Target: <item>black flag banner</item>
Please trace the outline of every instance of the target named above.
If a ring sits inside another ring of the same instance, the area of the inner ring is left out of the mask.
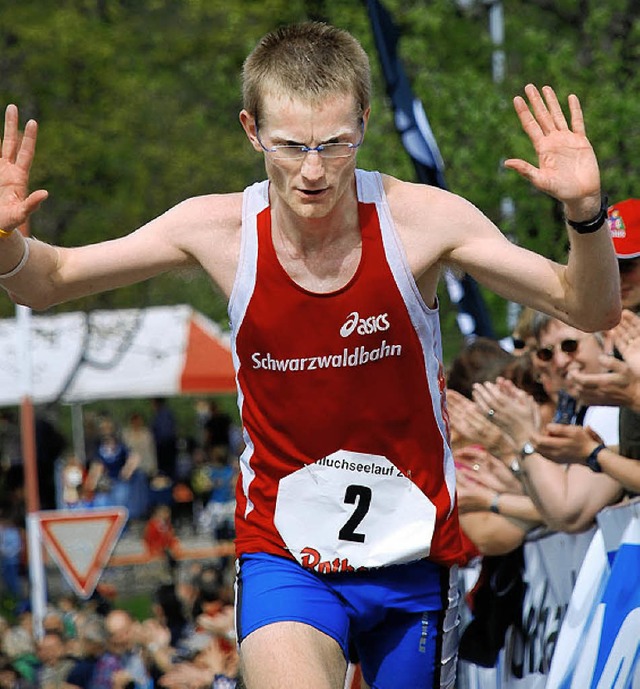
[[[419,182],[445,189],[444,164],[422,103],[413,93],[407,76],[396,52],[400,33],[388,11],[378,0],[365,0],[386,87],[386,91],[392,103],[396,128],[400,135],[404,147],[411,159]],[[456,305],[458,312],[457,323],[465,339],[472,339],[477,336],[494,337],[493,329],[488,311],[477,284],[473,278],[465,274],[460,278],[447,270],[445,281],[450,299]]]

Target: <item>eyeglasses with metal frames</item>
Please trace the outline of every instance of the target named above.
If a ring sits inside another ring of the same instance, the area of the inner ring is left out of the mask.
[[[271,154],[274,159],[285,160],[299,160],[305,157],[308,153],[315,152],[323,159],[333,159],[350,157],[355,150],[361,146],[364,136],[364,124],[362,120],[360,122],[360,139],[355,143],[348,142],[340,143],[326,143],[313,147],[302,144],[281,144],[270,147],[265,146],[260,137],[258,125],[256,121],[256,137],[260,145],[265,152]]]

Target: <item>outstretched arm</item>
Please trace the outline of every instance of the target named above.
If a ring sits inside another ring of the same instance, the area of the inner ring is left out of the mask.
[[[512,159],[505,161],[505,166],[515,170],[530,181],[535,187],[562,202],[569,229],[570,251],[564,278],[567,288],[566,294],[568,311],[585,320],[591,330],[599,327],[595,320],[591,321],[587,312],[591,309],[605,313],[605,324],[609,327],[618,321],[621,309],[615,257],[606,224],[606,212],[599,216],[603,204],[598,164],[594,151],[586,135],[583,113],[577,96],[572,94],[568,98],[571,126],[569,126],[554,90],[548,86],[543,87],[542,94],[531,84],[524,89],[530,106],[519,96],[514,99],[514,106],[523,128],[533,144],[538,160],[538,168],[524,160]],[[569,226],[570,221],[582,223],[591,221],[599,217],[594,232],[581,234]]]
[[[581,107],[576,95],[569,96],[570,127],[553,89],[547,86],[540,91],[530,83],[525,89],[527,100],[519,96],[514,99],[515,109],[524,130],[532,142],[537,158],[537,165],[520,159],[509,159],[504,164],[530,181],[536,188],[563,203],[567,221],[583,223],[596,219],[592,224],[592,232],[581,234],[568,223],[567,230],[571,247],[566,267],[512,244],[482,217],[473,217],[462,207],[458,215],[463,225],[463,234],[456,236],[457,243],[446,258],[468,272],[489,288],[506,297],[550,314],[583,330],[591,331],[613,327],[619,321],[621,309],[617,266],[611,240],[606,228],[606,209],[602,208],[600,177],[596,156],[586,135]]]
[[[43,309],[55,302],[114,287],[148,277],[160,271],[159,265],[170,263],[163,254],[166,250],[158,231],[154,255],[143,249],[144,241],[128,241],[129,246],[122,246],[123,240],[118,240],[73,250],[63,249],[33,240],[26,240],[18,230],[47,197],[45,189],[28,193],[30,170],[35,154],[38,127],[34,120],[29,120],[22,135],[19,130],[19,114],[16,105],[9,105],[6,110],[0,160],[0,265],[0,286],[6,289],[15,301]],[[135,256],[143,256],[155,256],[142,261]]]
[[[0,286],[6,290],[14,301],[41,309],[60,302],[138,282],[173,268],[200,263],[227,295],[233,283],[238,252],[241,216],[241,194],[212,195],[193,198],[181,203],[137,230],[117,239],[71,249],[52,246],[40,241],[26,240],[17,230],[48,196],[44,190],[28,193],[29,172],[35,153],[37,126],[33,119],[26,124],[24,135],[20,137],[17,107],[10,105],[6,111],[0,161]]]

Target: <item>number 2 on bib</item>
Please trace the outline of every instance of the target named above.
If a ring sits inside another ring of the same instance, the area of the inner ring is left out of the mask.
[[[279,483],[274,516],[274,523],[288,552],[302,564],[320,572],[377,567],[408,562],[428,556],[435,523],[436,510],[433,504],[412,481],[399,472],[397,467],[384,456],[345,450],[339,450],[282,478]]]
[[[368,486],[356,485],[350,485],[346,488],[344,500],[345,504],[355,504],[356,506],[351,516],[340,530],[338,536],[340,540],[356,542],[361,543],[365,543],[365,534],[361,533],[356,533],[356,529],[360,524],[369,510],[371,504],[372,490]]]

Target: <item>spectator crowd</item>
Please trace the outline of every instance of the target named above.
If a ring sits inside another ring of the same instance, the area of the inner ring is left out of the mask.
[[[32,615],[25,605],[13,621],[0,617],[0,688],[5,689],[147,689],[153,687],[231,689],[237,686],[238,662],[233,623],[232,582],[233,567],[223,558],[203,565],[194,563],[185,568],[175,582],[160,584],[153,593],[150,616],[140,621],[125,609],[115,606],[107,595],[96,593],[87,601],[81,601],[70,595],[64,595],[49,606],[42,625],[42,634],[35,636]]]
[[[620,504],[640,494],[640,255],[640,200],[630,199],[609,207],[609,225],[619,266],[621,295],[624,309],[620,323],[610,331],[587,333],[531,309],[522,310],[507,353],[497,342],[480,338],[467,345],[453,362],[448,375],[448,402],[461,524],[467,547],[468,562],[480,562],[477,584],[467,597],[474,617],[461,637],[460,657],[489,668],[495,664],[508,626],[522,622],[518,618],[524,587],[516,585],[522,573],[522,547],[529,533],[546,531],[579,534],[593,527],[600,512],[608,506]],[[495,581],[503,577],[513,596],[498,603]]]
[[[448,399],[463,529],[478,552],[490,554],[507,552],[520,543],[529,529],[542,524],[555,531],[580,532],[590,527],[601,509],[640,492],[640,445],[637,440],[640,429],[640,316],[636,313],[640,308],[640,201],[628,200],[610,208],[612,235],[619,262],[624,311],[619,325],[607,332],[585,333],[543,314],[523,309],[513,337],[513,353],[507,352],[494,341],[479,339],[466,346],[449,368]]]
[[[150,555],[169,554],[178,544],[177,532],[210,536],[213,542],[233,540],[233,522],[234,496],[239,452],[238,434],[230,416],[220,410],[213,400],[200,400],[196,403],[195,426],[186,436],[179,436],[172,410],[166,400],[152,400],[153,415],[148,423],[140,412],[134,412],[122,426],[108,414],[85,413],[83,453],[71,452],[50,410],[39,410],[36,437],[40,510],[62,509],[71,510],[116,507],[125,507],[128,512],[127,530],[142,536]],[[18,425],[11,411],[3,411],[0,417],[0,566],[2,573],[0,596],[4,596],[5,608],[20,605],[26,598],[25,478],[21,455]]]

